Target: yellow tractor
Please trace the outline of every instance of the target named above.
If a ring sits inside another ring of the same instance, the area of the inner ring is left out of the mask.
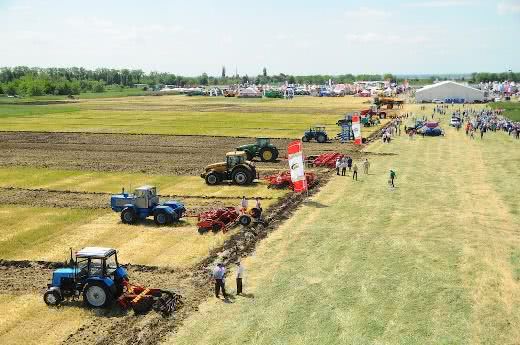
[[[250,185],[257,177],[256,169],[253,163],[247,160],[247,156],[246,152],[240,151],[234,151],[226,153],[226,161],[208,165],[205,169],[205,172],[201,176],[208,185],[216,185],[224,181],[231,181],[238,185]]]

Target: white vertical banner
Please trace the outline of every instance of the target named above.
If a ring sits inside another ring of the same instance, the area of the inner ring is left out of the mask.
[[[358,113],[355,113],[352,117],[352,129],[354,136],[354,144],[358,145],[362,145],[361,128],[360,117]]]

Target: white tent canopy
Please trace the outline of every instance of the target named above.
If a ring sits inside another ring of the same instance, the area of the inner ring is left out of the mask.
[[[425,101],[430,102],[435,99],[445,100],[448,99],[456,99],[463,100],[466,102],[483,101],[485,97],[483,91],[451,81],[444,81],[432,85],[428,85],[418,90],[415,97],[417,102],[421,102]]]

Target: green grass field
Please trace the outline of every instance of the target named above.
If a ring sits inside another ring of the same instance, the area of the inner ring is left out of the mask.
[[[490,106],[495,109],[505,109],[505,111],[504,115],[510,119],[514,121],[520,121],[520,102],[518,101],[509,101],[511,102],[506,102],[490,103]]]
[[[296,212],[292,218],[260,245],[254,256],[246,259],[245,297],[238,297],[227,303],[212,298],[186,321],[178,333],[165,342],[169,344],[489,344],[520,344],[520,286],[519,273],[520,229],[518,168],[520,164],[518,143],[503,133],[488,135],[482,140],[471,140],[463,133],[447,127],[447,137],[410,139],[401,137],[388,144],[377,142],[366,148],[372,152],[397,154],[374,157],[369,177],[362,174],[357,182],[348,177],[336,177],[314,197]],[[393,190],[386,184],[391,167],[397,171],[397,188]],[[228,278],[228,290],[233,291],[233,278]]]
[[[172,96],[111,98],[103,99],[87,99],[73,105],[31,106],[27,108],[17,108],[25,106],[0,105],[0,128],[5,131],[42,131],[128,133],[191,135],[244,136],[254,137],[261,133],[265,136],[287,138],[299,138],[308,127],[318,124],[326,125],[332,136],[339,131],[336,122],[347,112],[358,110],[368,107],[365,99],[352,97],[330,98],[299,97],[291,101],[276,99],[249,99]],[[374,128],[367,128],[364,132],[368,136]]]

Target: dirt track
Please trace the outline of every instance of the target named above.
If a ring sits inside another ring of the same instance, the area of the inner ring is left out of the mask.
[[[226,152],[234,150],[237,146],[253,142],[251,138],[195,136],[141,135],[117,134],[60,133],[23,132],[0,132],[0,166],[20,166],[93,171],[117,171],[138,172],[152,174],[199,175],[204,166],[223,160]],[[334,151],[356,153],[350,144],[329,143],[325,144],[305,143],[305,154],[310,155]],[[263,170],[275,170],[286,169],[286,161],[282,160],[275,163],[258,163]],[[280,149],[280,157],[286,157],[286,149],[289,139],[273,139],[272,142]]]

